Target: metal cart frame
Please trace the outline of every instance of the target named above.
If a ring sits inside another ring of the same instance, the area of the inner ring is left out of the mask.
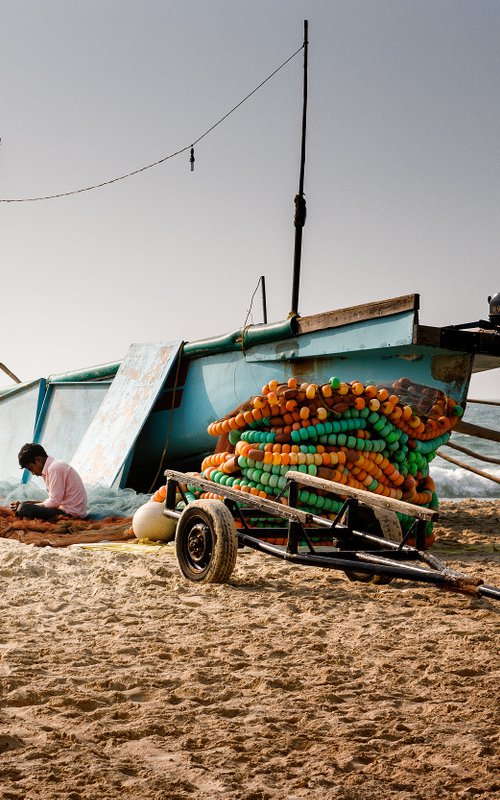
[[[425,525],[439,516],[437,511],[392,499],[292,470],[286,474],[286,486],[275,500],[266,499],[206,480],[198,475],[167,470],[165,516],[177,520],[176,550],[180,568],[185,577],[194,582],[227,582],[235,565],[238,548],[247,547],[297,564],[341,570],[352,580],[387,582],[395,578],[432,584],[437,587],[473,596],[500,600],[500,590],[468,575],[451,569],[425,549]],[[334,520],[304,511],[298,507],[299,489],[303,486],[341,498],[342,505]],[[396,541],[386,537],[375,516],[377,510],[394,515],[398,512],[414,517],[414,521],[407,533]],[[186,493],[187,485],[215,495],[221,499],[197,500],[188,504]],[[186,502],[183,511],[176,509],[179,495]],[[270,539],[278,539],[285,543],[275,544]],[[287,505],[280,502],[285,496]]]

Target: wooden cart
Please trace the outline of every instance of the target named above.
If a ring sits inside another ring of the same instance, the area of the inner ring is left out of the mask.
[[[432,584],[437,587],[474,596],[500,600],[500,589],[451,569],[424,549],[426,525],[439,517],[437,511],[381,496],[292,470],[286,474],[287,485],[275,500],[266,499],[209,481],[197,475],[167,470],[165,515],[178,521],[175,539],[178,560],[181,571],[188,580],[203,583],[224,583],[228,581],[235,566],[238,548],[247,547],[294,563],[343,571],[350,580],[388,582],[395,578]],[[333,520],[298,508],[299,487],[307,487],[342,499],[341,509]],[[187,487],[193,487],[203,492],[216,493],[221,499],[202,499],[188,502]],[[411,516],[415,521],[403,537],[396,512]],[[186,504],[183,510],[178,510],[179,494]]]

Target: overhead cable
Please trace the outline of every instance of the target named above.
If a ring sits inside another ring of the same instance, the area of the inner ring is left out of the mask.
[[[12,203],[33,202],[54,199],[78,194],[104,187],[133,176],[157,166],[189,150],[193,158],[194,146],[203,139],[223,122],[244,103],[250,98],[270,80],[295,57],[303,50],[303,45],[289,57],[257,86],[236,105],[194,141],[180,149],[149,164],[117,177],[89,186],[74,190],[62,192],[55,194],[34,197],[16,198],[0,198],[0,202],[5,203]],[[190,163],[193,167],[194,160]]]

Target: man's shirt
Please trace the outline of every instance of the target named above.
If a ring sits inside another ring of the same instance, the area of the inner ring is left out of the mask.
[[[42,475],[49,497],[41,504],[49,508],[59,508],[70,516],[85,517],[87,510],[87,497],[85,487],[78,473],[68,464],[48,456],[44,465]]]

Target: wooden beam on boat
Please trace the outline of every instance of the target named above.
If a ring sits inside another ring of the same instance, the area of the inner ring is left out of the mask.
[[[465,422],[462,420],[457,423],[454,429],[457,432],[476,437],[486,439],[491,441],[500,442],[500,431],[498,431],[470,423]]]
[[[16,384],[20,384],[21,380],[3,363],[0,362],[0,370],[1,370],[11,378]]]
[[[449,327],[439,328],[419,324],[415,326],[414,344],[421,346],[442,349],[448,352],[455,351],[470,355],[472,360],[470,369],[472,373],[476,373],[500,367],[500,337],[497,331],[473,330],[466,330]]]
[[[483,461],[494,464],[500,464],[500,459],[490,456],[488,457],[475,451],[473,451],[467,448],[451,442],[452,441],[448,441],[445,446],[456,450],[470,456]]]
[[[467,398],[466,402],[469,403],[482,404],[487,405],[496,406],[500,407],[500,401],[486,400]]]
[[[500,367],[500,331],[498,328],[494,330],[480,330],[473,335],[476,337],[476,346],[473,370],[474,373],[494,369]]]
[[[338,327],[367,320],[395,315],[400,313],[413,312],[416,320],[419,307],[419,294],[410,294],[391,299],[355,306],[303,317],[298,317],[296,321],[298,334]]]
[[[469,352],[474,348],[474,335],[469,332],[455,329],[448,329],[422,325],[418,325],[415,332],[415,344],[431,347]]]

